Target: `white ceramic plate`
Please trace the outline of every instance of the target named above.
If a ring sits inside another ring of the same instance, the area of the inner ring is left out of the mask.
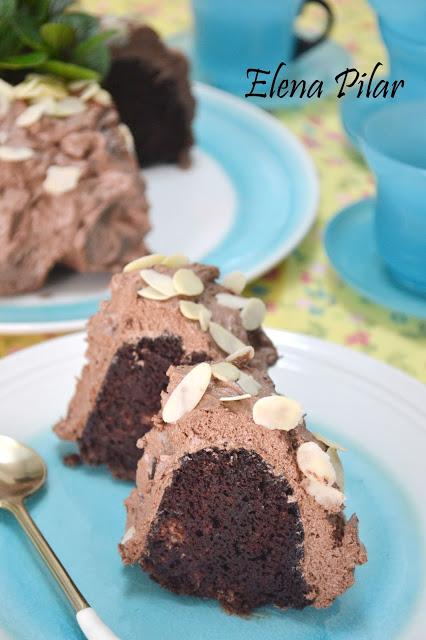
[[[227,615],[213,602],[175,596],[152,582],[137,568],[123,570],[115,547],[123,532],[124,512],[120,502],[130,492],[130,484],[114,481],[103,469],[66,468],[60,459],[70,448],[56,439],[49,429],[63,415],[84,359],[84,338],[82,334],[56,339],[0,360],[1,431],[32,444],[48,460],[49,478],[48,489],[30,503],[31,512],[86,596],[122,640],[145,638],[152,640],[272,640],[285,637],[294,640],[423,640],[426,626],[425,562],[426,502],[424,486],[426,441],[426,387],[391,367],[341,347],[299,335],[270,331],[282,357],[272,373],[279,390],[302,401],[312,430],[323,432],[349,448],[343,455],[346,477],[347,512],[357,511],[360,521],[360,534],[368,549],[369,562],[356,570],[356,584],[328,609],[280,612],[269,607],[250,620]],[[0,514],[0,639],[51,640],[81,638],[75,628],[73,616],[36,561],[33,552],[9,514]]]
[[[197,101],[197,113],[194,127],[197,143],[191,168],[184,170],[171,165],[152,168],[145,172],[151,209],[152,231],[147,238],[151,250],[163,253],[184,253],[192,259],[216,264],[224,273],[235,270],[243,271],[249,280],[262,274],[291,252],[304,236],[314,220],[318,201],[318,184],[312,161],[301,143],[277,120],[265,112],[221,91],[196,83],[194,90]],[[108,275],[66,274],[62,273],[35,294],[0,298],[0,334],[15,334],[71,331],[84,328],[85,322],[96,310],[101,299],[107,296]]]

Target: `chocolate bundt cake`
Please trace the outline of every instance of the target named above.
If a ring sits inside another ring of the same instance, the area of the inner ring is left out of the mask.
[[[32,75],[14,87],[0,79],[0,192],[2,200],[2,223],[0,229],[0,296],[35,290],[41,287],[54,266],[60,263],[77,271],[116,271],[133,258],[146,252],[143,239],[149,228],[145,186],[131,147],[131,135],[119,117],[108,93],[94,83],[83,82],[69,83],[51,77]]]
[[[192,125],[195,109],[195,102],[191,93],[188,62],[184,55],[166,46],[155,31],[147,26],[116,18],[105,18],[106,26],[118,27],[119,34],[111,49],[112,59],[111,68],[104,85],[113,97],[121,118],[130,127],[135,143],[135,149],[141,166],[145,167],[161,163],[177,163],[182,166],[187,166],[190,161],[190,150],[193,144]]]
[[[128,522],[120,549],[125,564],[139,563],[155,581],[176,593],[217,599],[229,612],[245,614],[262,605],[273,604],[281,608],[326,607],[354,583],[354,568],[366,561],[366,552],[358,537],[357,517],[353,515],[347,522],[343,513],[342,472],[335,445],[309,432],[305,425],[302,407],[295,401],[275,394],[271,380],[259,369],[249,368],[240,360],[240,367],[205,362],[194,366],[172,366],[168,372],[169,387],[162,395],[162,409],[154,420],[154,425],[137,445],[144,451],[137,468],[137,486],[127,500]],[[256,381],[247,394],[247,378]]]
[[[254,355],[249,366],[265,368],[275,363],[277,356],[275,348],[260,327],[264,313],[264,304],[256,298],[247,299],[233,293],[230,287],[241,289],[244,283],[238,278],[225,280],[225,286],[216,283],[219,273],[216,268],[199,264],[186,264],[186,259],[181,257],[146,256],[127,267],[124,273],[113,276],[110,301],[103,302],[100,311],[89,321],[87,361],[66,417],[54,429],[61,438],[77,441],[82,460],[89,464],[106,464],[116,477],[134,479],[140,452],[136,446],[136,441],[151,428],[153,416],[160,410],[160,394],[167,388],[169,366],[219,360],[236,351]]]

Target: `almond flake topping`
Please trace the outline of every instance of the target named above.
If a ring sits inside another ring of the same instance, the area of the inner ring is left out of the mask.
[[[219,399],[222,402],[231,402],[249,399],[251,398],[251,394],[241,394],[243,395],[233,396],[224,396]]]
[[[139,296],[148,299],[158,301],[164,301],[168,300],[176,294],[170,295],[164,294],[150,286],[147,286],[137,291]]]
[[[240,366],[248,362],[253,359],[255,354],[253,346],[245,346],[232,353],[226,357],[226,361],[230,362],[234,362],[235,364]]]
[[[201,309],[203,308],[203,305],[187,300],[181,300],[179,304],[180,311],[185,318],[192,320],[196,320],[198,321]]]
[[[180,254],[173,254],[169,256],[168,256],[163,259],[162,264],[169,267],[178,268],[183,266],[189,263],[189,259],[187,256]]]
[[[266,311],[266,307],[263,301],[257,298],[252,298],[246,301],[246,303],[241,312],[241,318],[243,326],[247,331],[252,331],[258,329],[261,325],[264,319]]]
[[[210,322],[209,329],[211,335],[213,339],[220,348],[225,352],[231,354],[238,350],[243,349],[246,345],[229,331],[218,324],[214,322]]]
[[[212,371],[213,376],[220,381],[229,382],[235,381],[239,379],[241,372],[236,366],[231,363],[227,362],[219,362],[211,365]]]
[[[314,498],[316,502],[317,502],[326,509],[332,511],[338,511],[342,506],[345,499],[344,495],[340,490],[328,485],[326,485],[312,478],[306,478],[302,481],[302,485],[306,492]]]
[[[243,309],[249,299],[243,297],[227,293],[222,292],[215,295],[216,299],[218,303],[222,306],[233,309],[237,309],[239,310]]]
[[[289,431],[295,428],[299,423],[302,418],[304,411],[300,404],[296,401],[290,398],[278,395],[272,395],[257,400],[253,407],[253,421],[257,424],[272,429],[277,429]]]
[[[140,273],[141,277],[146,283],[146,284],[155,289],[164,295],[170,297],[168,298],[178,295],[174,286],[172,278],[170,276],[158,272],[154,269],[142,269]]]
[[[46,110],[46,105],[42,102],[38,102],[28,107],[20,114],[16,120],[16,125],[19,127],[26,127],[30,126],[38,121],[44,114]]]
[[[328,453],[322,450],[315,442],[309,441],[300,445],[297,450],[297,463],[300,470],[306,477],[315,479],[319,482],[329,485],[333,485],[336,480],[336,474]]]
[[[331,440],[319,433],[315,432],[313,432],[313,434],[316,438],[318,440],[330,448],[345,452],[348,449],[341,445]]]
[[[97,92],[94,97],[94,101],[99,104],[103,106],[108,106],[113,103],[112,102],[112,98],[110,93],[101,87]]]
[[[124,123],[120,123],[117,127],[123,139],[126,149],[129,153],[133,153],[135,146],[134,139],[132,134],[128,126]]]
[[[212,315],[212,312],[207,308],[203,305],[201,305],[201,308],[199,314],[199,318],[198,318],[200,325],[200,327],[203,332],[207,332],[209,328]]]
[[[57,118],[64,118],[82,113],[86,110],[86,106],[84,102],[79,98],[74,96],[68,96],[57,102],[53,102],[51,107],[48,111],[49,115],[51,115]]]
[[[34,156],[34,151],[28,147],[14,147],[3,145],[0,148],[0,160],[15,162],[28,160]]]
[[[162,254],[150,254],[136,259],[128,263],[123,269],[123,273],[128,273],[132,271],[139,270],[151,267],[161,263],[164,257]]]
[[[202,398],[210,382],[212,373],[210,364],[204,362],[197,365],[184,377],[170,395],[163,409],[162,413],[163,421],[167,423],[177,422],[181,418],[196,407]]]
[[[256,396],[261,388],[261,385],[256,381],[254,377],[242,371],[241,371],[237,382],[241,389],[252,396]]]
[[[222,282],[223,286],[234,292],[234,293],[238,295],[243,291],[245,287],[247,282],[245,276],[240,272],[236,271],[228,274],[223,278]]]
[[[124,545],[131,540],[134,536],[136,532],[136,530],[134,526],[132,526],[126,531],[121,540],[121,545]]]
[[[1,117],[5,116],[8,112],[10,107],[10,100],[4,95],[0,92],[0,117]]]
[[[344,470],[340,458],[336,449],[329,447],[327,450],[331,462],[334,468],[336,476],[336,483],[338,487],[341,491],[344,491],[344,484],[345,486],[344,477]]]
[[[69,192],[75,189],[77,185],[82,172],[81,168],[76,166],[61,166],[53,165],[48,168],[46,177],[43,183],[43,190],[53,195],[58,195]]]
[[[200,295],[204,289],[204,285],[201,279],[190,269],[180,268],[175,273],[173,277],[173,284],[179,295],[193,296]]]
[[[10,84],[0,78],[0,94],[4,96],[9,100],[13,100],[14,91],[14,87]]]

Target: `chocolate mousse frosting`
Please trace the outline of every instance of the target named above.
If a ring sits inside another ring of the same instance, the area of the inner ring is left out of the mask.
[[[206,326],[203,331],[198,321],[184,316],[181,310],[181,301],[190,301],[205,307],[211,314],[210,321],[228,331],[244,345],[251,345],[256,350],[250,366],[264,369],[275,363],[277,356],[275,348],[261,328],[250,330],[244,328],[240,310],[219,304],[217,294],[231,295],[230,290],[218,283],[219,272],[215,267],[199,264],[187,264],[183,270],[193,272],[202,284],[202,292],[197,295],[177,294],[165,300],[149,299],[138,294],[144,285],[139,270],[115,275],[112,279],[110,300],[103,302],[99,311],[88,323],[88,346],[85,365],[66,416],[54,429],[62,439],[77,441],[83,460],[89,464],[106,464],[116,477],[134,479],[140,452],[136,446],[137,440],[152,427],[152,418],[160,408],[160,394],[168,385],[167,370],[171,364],[193,364],[224,359],[228,354],[219,346]],[[149,271],[172,278],[180,268],[157,263]]]
[[[154,420],[154,427],[137,443],[143,452],[137,468],[136,487],[126,502],[128,514],[126,532],[120,545],[121,556],[126,564],[138,563],[159,583],[175,592],[218,599],[228,611],[244,614],[263,604],[274,604],[280,607],[326,607],[354,583],[354,568],[366,561],[366,552],[358,537],[358,522],[355,514],[347,521],[343,513],[343,496],[335,482],[327,488],[334,500],[324,503],[321,497],[307,491],[306,479],[299,465],[298,450],[306,442],[321,456],[326,456],[327,446],[307,430],[303,417],[290,431],[262,426],[254,422],[254,405],[260,399],[274,394],[273,384],[265,371],[248,370],[260,385],[257,395],[227,402],[223,398],[242,395],[237,382],[212,379],[198,404],[174,422],[163,420],[165,408],[177,387],[192,368],[172,366],[168,372],[169,387],[162,395],[162,409]]]
[[[80,97],[88,87],[55,100],[50,96],[37,102],[29,98],[18,98],[20,87],[5,89],[7,83],[2,83],[2,109],[0,113],[0,191],[2,202],[2,222],[0,226],[0,296],[35,290],[42,286],[53,267],[59,263],[77,271],[117,271],[129,260],[146,252],[143,239],[149,228],[145,186],[131,147],[131,136],[120,122],[118,114],[106,92],[95,87],[91,97]],[[25,83],[29,95],[35,94],[36,78]]]

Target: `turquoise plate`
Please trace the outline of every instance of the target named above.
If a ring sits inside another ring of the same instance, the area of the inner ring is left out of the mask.
[[[171,166],[156,167],[145,172],[151,209],[152,230],[147,239],[152,250],[167,253],[181,252],[193,259],[209,261],[219,266],[223,273],[240,269],[250,279],[261,275],[289,253],[301,240],[314,220],[318,199],[318,184],[312,161],[300,142],[278,121],[261,110],[221,91],[197,83],[195,90],[197,113],[195,124],[196,147],[191,168],[186,170]],[[95,312],[101,299],[107,295],[108,275],[78,275],[61,272],[56,274],[44,289],[35,294],[0,299],[0,333],[34,333],[44,331],[58,332],[82,328],[89,316]]]
[[[343,280],[368,298],[394,311],[420,318],[426,318],[426,298],[418,296],[395,283],[388,273],[377,251],[374,236],[374,199],[364,199],[343,209],[327,225],[324,238],[326,252],[331,263],[336,271]]]
[[[0,361],[0,396],[3,432],[32,444],[46,459],[50,473],[46,489],[28,502],[30,512],[89,601],[121,640],[382,640],[423,640],[426,621],[425,565],[426,507],[424,487],[424,453],[426,449],[425,387],[397,370],[353,351],[304,336],[270,331],[282,358],[271,372],[279,390],[299,399],[307,412],[309,426],[344,444],[349,450],[342,454],[346,475],[347,514],[358,513],[360,524],[360,535],[368,550],[369,562],[356,570],[356,584],[326,610],[281,611],[268,606],[246,619],[226,614],[214,601],[175,596],[150,580],[138,567],[123,568],[116,547],[124,531],[124,500],[132,485],[112,480],[104,469],[66,468],[61,457],[72,448],[56,439],[50,429],[63,413],[83,362],[85,345],[83,334],[53,340]],[[9,512],[0,512],[0,640],[71,640],[81,638],[72,613]]]

